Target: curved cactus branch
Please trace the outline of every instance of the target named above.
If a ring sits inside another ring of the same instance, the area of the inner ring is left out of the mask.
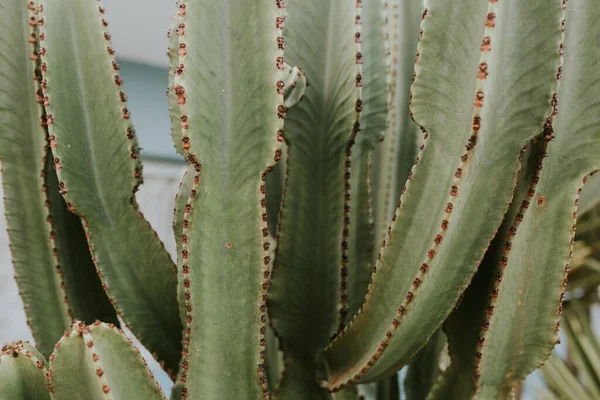
[[[116,306],[117,310],[131,330],[158,359],[165,362],[168,372],[176,371],[181,354],[181,326],[177,304],[175,266],[156,234],[137,208],[134,194],[141,181],[141,167],[137,144],[118,71],[119,67],[114,59],[103,8],[95,1],[70,2],[66,0],[52,1],[40,1],[40,54],[42,58],[43,87],[47,114],[46,122],[53,145],[54,163],[58,174],[60,191],[67,202],[67,206],[82,218],[94,260],[106,290]]]
[[[43,355],[27,342],[16,342],[16,343],[2,347],[0,354],[0,394],[3,399],[44,400],[50,400],[50,395],[48,388],[46,377],[47,368],[46,361]]]
[[[570,0],[567,10],[564,68],[558,99],[560,103],[559,112],[553,125],[556,138],[548,145],[548,152],[534,197],[512,242],[512,249],[504,264],[502,281],[498,287],[498,297],[492,300],[494,313],[489,322],[489,327],[483,336],[482,358],[479,366],[478,399],[498,398],[545,361],[558,339],[558,323],[562,309],[562,303],[571,258],[579,194],[587,176],[600,168],[600,101],[597,95],[600,91],[600,55],[596,47],[600,37],[600,8],[595,0]]]
[[[2,168],[5,215],[7,220],[10,246],[16,281],[23,301],[28,322],[37,345],[46,356],[50,354],[54,344],[70,324],[70,309],[65,301],[66,293],[62,288],[63,280],[53,250],[55,246],[51,239],[51,211],[48,207],[48,185],[45,178],[46,132],[40,125],[41,107],[37,102],[43,101],[37,90],[37,84],[34,80],[37,57],[34,53],[36,37],[35,30],[37,9],[35,4],[22,1],[13,1],[0,4],[0,55],[3,67],[0,77],[0,157]]]
[[[289,111],[284,135],[288,148],[287,171],[284,202],[279,221],[278,242],[269,297],[269,310],[273,326],[281,341],[286,361],[286,370],[278,390],[278,398],[299,398],[330,399],[330,395],[315,382],[324,378],[321,351],[340,327],[341,292],[340,285],[346,274],[340,267],[346,257],[348,217],[344,210],[348,207],[349,174],[351,147],[355,135],[359,129],[358,116],[360,109],[360,68],[363,58],[355,39],[360,33],[360,10],[353,1],[337,0],[311,0],[289,3],[285,26],[286,44],[286,59],[292,64],[302,65],[309,81],[304,100]]]
[[[502,264],[510,251],[513,239],[535,190],[547,146],[547,140],[541,140],[527,147],[523,157],[523,167],[520,172],[512,204],[503,222],[489,248],[476,274],[457,307],[445,322],[444,329],[447,334],[451,364],[444,372],[429,395],[428,400],[440,400],[448,398],[466,399],[474,397],[479,364],[482,356],[481,347],[483,343],[480,339],[489,326],[488,320],[496,308],[488,301],[498,296],[497,286],[502,279]]]
[[[520,168],[519,155],[524,146],[543,131],[545,122],[553,112],[552,99],[557,87],[556,74],[560,64],[559,46],[562,36],[560,28],[562,15],[560,1],[497,2],[429,0],[416,65],[416,79],[412,88],[412,116],[425,131],[426,143],[411,174],[382,250],[365,303],[352,322],[325,351],[330,373],[328,387],[335,391],[350,382],[375,380],[391,374],[405,364],[427,341],[451,311],[474,274],[511,201],[517,173]],[[533,23],[542,19],[544,24]]]
[[[99,322],[86,326],[83,322],[75,321],[71,330],[67,331],[57,344],[55,350],[49,359],[50,367],[48,372],[49,386],[54,400],[89,399],[93,400],[132,399],[164,400],[165,396],[146,364],[139,351],[125,335],[113,325]]]
[[[286,111],[283,101],[285,93],[282,26],[282,2],[273,0],[220,1],[188,0],[179,2],[177,31],[172,32],[178,36],[178,67],[174,76],[174,91],[179,109],[182,147],[194,175],[194,181],[188,193],[182,221],[179,283],[185,303],[185,335],[179,392],[182,398],[203,398],[207,399],[238,398],[257,399],[269,396],[265,367],[266,300],[271,262],[266,213],[265,180],[280,155],[280,135]]]
[[[356,136],[352,150],[350,174],[350,199],[348,203],[350,214],[349,232],[348,236],[346,292],[347,315],[352,316],[357,312],[363,301],[372,271],[374,246],[373,216],[371,200],[371,176],[373,153],[375,146],[379,143],[386,128],[387,104],[387,82],[384,8],[380,1],[366,1],[361,11],[361,20],[362,24],[360,33],[361,51],[364,60],[362,66],[362,104],[361,131]]]

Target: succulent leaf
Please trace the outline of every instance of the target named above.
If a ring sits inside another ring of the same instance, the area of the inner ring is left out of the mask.
[[[269,396],[266,383],[266,297],[271,261],[268,236],[265,191],[265,180],[280,155],[278,133],[282,128],[285,115],[283,71],[282,2],[271,0],[249,1],[226,1],[190,0],[179,2],[178,23],[178,64],[183,68],[174,75],[174,90],[179,108],[183,147],[188,163],[194,170],[194,181],[184,208],[179,284],[183,291],[186,309],[185,322],[184,353],[180,377],[182,397],[211,399],[234,398],[258,399]]]
[[[57,344],[54,353],[50,356],[49,383],[53,400],[89,399],[93,400],[124,399],[146,399],[151,400],[166,399],[160,387],[146,366],[140,352],[124,334],[113,325],[109,325],[98,321],[88,326],[81,322],[76,321],[71,330],[67,331]]]
[[[0,399],[5,400],[49,400],[50,398],[46,377],[47,367],[46,361],[42,354],[27,342],[17,342],[11,345],[3,346],[0,352]]]
[[[387,103],[387,81],[384,8],[380,1],[366,1],[361,10],[361,28],[360,32],[361,52],[364,60],[362,66],[362,96],[361,131],[357,134],[352,149],[350,173],[350,199],[348,203],[350,214],[347,257],[348,258],[347,269],[348,276],[346,280],[347,315],[352,316],[360,307],[364,299],[371,274],[375,241],[374,237],[373,216],[371,200],[371,179],[373,152],[375,147],[380,141],[386,127]]]
[[[499,294],[482,351],[478,398],[488,399],[515,385],[547,359],[558,338],[558,323],[562,310],[562,302],[571,258],[579,194],[587,176],[600,167],[600,102],[597,96],[600,90],[600,55],[595,47],[600,39],[600,9],[596,2],[587,0],[571,0],[567,7],[564,67],[558,98],[559,111],[553,125],[556,138],[548,145],[548,152],[534,198],[517,232],[499,290]]]
[[[0,75],[0,158],[2,165],[4,204],[16,281],[24,304],[27,319],[37,345],[45,355],[50,355],[54,344],[70,324],[69,307],[64,300],[67,293],[61,288],[62,276],[56,269],[57,263],[53,253],[54,246],[51,240],[50,210],[46,206],[48,188],[44,179],[46,148],[46,131],[40,126],[41,108],[37,103],[36,94],[43,101],[37,90],[37,84],[34,80],[34,55],[36,8],[34,2],[30,5],[24,1],[11,1],[0,4],[0,56],[3,65]]]
[[[528,146],[523,156],[523,162],[512,203],[474,278],[462,297],[460,302],[445,322],[444,327],[448,340],[451,363],[440,378],[427,400],[440,400],[448,398],[474,398],[478,371],[482,353],[482,339],[489,328],[489,319],[492,313],[503,312],[495,307],[495,299],[498,295],[497,288],[503,278],[503,266],[507,256],[510,252],[514,237],[527,210],[531,195],[535,190],[547,144],[544,139]],[[503,394],[508,397],[510,391]]]
[[[342,245],[346,202],[345,197],[349,180],[345,175],[349,167],[350,146],[354,135],[353,126],[357,119],[357,101],[360,93],[355,83],[362,59],[355,40],[359,19],[355,2],[342,0],[291,1],[286,9],[287,13],[285,29],[286,59],[291,65],[301,65],[310,85],[306,89],[304,99],[288,112],[284,135],[288,148],[287,173],[283,208],[280,215],[277,248],[269,296],[269,310],[273,326],[281,341],[286,360],[286,369],[278,391],[278,399],[330,399],[331,395],[318,385],[317,380],[325,378],[321,352],[340,326],[340,287],[343,274],[341,268],[343,253]]]
[[[119,66],[114,59],[103,8],[95,1],[82,1],[74,3],[65,0],[53,1],[40,1],[40,30],[44,37],[41,48],[43,79],[42,85],[46,99],[47,125],[55,145],[52,149],[61,193],[70,207],[82,218],[94,260],[110,298],[115,302],[117,310],[131,330],[158,359],[164,361],[167,369],[172,374],[176,371],[181,353],[181,326],[177,304],[175,266],[160,240],[137,208],[134,194],[141,181],[141,167],[138,148],[118,73]]]
[[[328,387],[335,390],[350,382],[376,380],[397,371],[423,346],[451,311],[474,274],[509,205],[520,165],[519,154],[528,142],[543,132],[545,122],[552,113],[552,98],[557,86],[556,74],[560,63],[559,49],[562,13],[560,1],[498,2],[431,0],[427,2],[412,94],[412,115],[425,132],[426,143],[411,173],[372,279],[365,303],[351,323],[325,351],[330,373]],[[531,23],[541,19],[546,22],[539,26]]]

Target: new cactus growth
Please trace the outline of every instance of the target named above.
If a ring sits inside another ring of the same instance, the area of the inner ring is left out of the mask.
[[[174,379],[171,399],[359,399],[359,384],[375,382],[377,400],[397,399],[400,394],[396,372],[410,364],[405,386],[409,399],[509,399],[515,386],[546,360],[556,342],[579,202],[588,211],[598,202],[600,190],[581,187],[600,166],[600,4],[592,0],[428,0],[424,3],[395,0],[178,0],[169,35],[168,97],[173,144],[188,166],[176,197],[172,220],[178,257],[175,263],[138,208],[135,193],[143,181],[140,152],[103,7],[97,0],[13,0],[0,4],[0,150],[9,236],[17,282],[38,350],[23,342],[4,347],[0,359],[0,390],[15,399],[165,399],[139,352],[119,329],[117,315]],[[447,337],[450,365],[440,369],[439,356]]]

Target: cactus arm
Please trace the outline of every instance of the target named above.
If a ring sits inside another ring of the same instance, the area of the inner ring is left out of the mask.
[[[587,175],[600,168],[600,103],[596,95],[600,90],[600,56],[595,46],[600,39],[600,9],[595,1],[575,0],[568,3],[567,12],[564,67],[559,95],[559,111],[554,124],[555,139],[550,144],[535,196],[516,234],[504,273],[488,331],[484,336],[483,357],[480,364],[479,399],[492,398],[497,387],[505,388],[515,386],[548,357],[558,338],[558,323],[562,309],[562,301],[571,257],[579,193]]]
[[[481,358],[481,343],[479,339],[487,326],[487,316],[490,311],[488,304],[492,291],[496,285],[501,261],[508,251],[506,244],[510,242],[526,211],[525,205],[530,201],[538,179],[541,165],[547,144],[546,140],[541,140],[527,147],[523,157],[523,166],[520,171],[513,201],[496,236],[492,242],[478,270],[471,283],[465,292],[458,306],[450,315],[443,326],[448,338],[449,350],[451,365],[446,369],[427,400],[435,400],[449,398],[472,398],[475,393],[476,371],[478,362]]]
[[[28,1],[11,1],[0,4],[0,57],[2,64],[0,75],[0,159],[2,163],[4,202],[12,259],[15,270],[15,277],[34,339],[43,353],[49,356],[55,343],[70,324],[69,308],[64,299],[66,294],[61,287],[62,277],[56,268],[57,263],[53,255],[53,244],[50,237],[52,229],[48,220],[50,214],[46,204],[47,187],[43,177],[44,161],[46,154],[46,133],[40,125],[41,107],[36,102],[37,87],[34,78],[34,45],[27,43],[35,31],[28,23],[35,25],[35,5],[28,7]]]
[[[179,63],[184,68],[175,78],[175,89],[181,114],[182,139],[187,161],[197,178],[189,192],[183,218],[182,262],[179,284],[183,289],[186,309],[182,370],[179,378],[181,397],[186,398],[220,399],[225,398],[257,399],[269,396],[266,379],[266,307],[265,303],[270,271],[270,244],[268,236],[265,191],[265,179],[279,157],[278,131],[282,129],[285,112],[283,93],[283,40],[281,32],[282,2],[271,0],[220,1],[191,0],[180,2],[178,15]]]
[[[54,353],[50,356],[49,385],[54,400],[88,399],[94,400],[123,399],[165,399],[160,387],[146,366],[140,352],[124,334],[113,325],[97,322],[88,326],[81,322],[76,321],[71,330],[67,331],[57,344]]]
[[[356,136],[352,149],[350,173],[350,199],[348,203],[350,211],[347,258],[347,283],[346,298],[341,300],[347,303],[347,315],[352,316],[359,308],[363,301],[371,274],[374,248],[373,214],[371,200],[371,178],[372,156],[375,145],[379,143],[385,130],[387,110],[387,84],[384,7],[380,1],[368,1],[363,4],[361,12],[361,30],[360,34],[361,50],[364,60],[362,67],[362,100],[361,131]]]
[[[376,245],[380,246],[384,238],[396,207],[402,185],[406,180],[416,158],[418,149],[417,140],[420,136],[420,129],[409,119],[408,106],[409,92],[413,74],[416,48],[423,7],[422,2],[415,2],[394,0],[386,2],[387,6],[386,13],[388,24],[387,36],[389,45],[389,83],[389,98],[386,133],[381,144],[376,147],[374,153],[373,175],[374,187],[373,199],[374,207],[374,230],[376,234]],[[377,253],[372,259],[376,260]]]
[[[47,98],[47,125],[55,144],[53,151],[61,192],[67,202],[83,220],[94,260],[109,296],[116,304],[117,310],[132,331],[158,359],[164,361],[168,370],[177,370],[181,349],[181,331],[176,294],[176,276],[173,262],[155,233],[137,209],[134,192],[141,182],[141,168],[138,149],[117,70],[119,65],[114,60],[102,8],[94,1],[74,2],[61,1],[41,1],[40,29],[44,36],[41,47],[44,92]]]
[[[331,0],[311,0],[307,2],[290,2],[286,9],[286,58],[291,64],[302,65],[309,82],[303,101],[289,111],[284,134],[288,149],[287,173],[283,208],[280,216],[277,247],[269,297],[269,310],[273,326],[281,341],[286,360],[286,370],[278,391],[278,397],[327,399],[331,396],[315,382],[324,377],[320,352],[340,326],[340,292],[345,196],[345,176],[348,166],[349,149],[357,116],[355,110],[359,90],[354,86],[358,68],[356,64],[358,46],[355,42],[357,10],[353,1]]]
[[[375,380],[392,373],[404,365],[440,326],[471,279],[509,205],[520,165],[519,154],[528,141],[541,134],[545,122],[552,112],[552,98],[557,86],[556,74],[560,63],[558,48],[562,37],[560,27],[562,12],[560,1],[523,3],[433,0],[428,2],[428,15],[423,24],[411,107],[414,119],[425,129],[428,139],[409,180],[386,241],[365,303],[352,322],[325,351],[330,373],[328,388],[335,390],[350,382]],[[543,17],[546,22],[539,27],[530,23]]]
[[[561,359],[556,354],[552,354],[544,365],[541,370],[545,380],[558,397],[554,397],[566,400],[591,400],[598,397],[590,397],[589,395],[584,389],[579,381]]]
[[[0,399],[5,400],[19,399],[20,400],[50,400],[46,377],[47,367],[45,357],[27,342],[17,342],[11,345],[3,346],[0,352]]]

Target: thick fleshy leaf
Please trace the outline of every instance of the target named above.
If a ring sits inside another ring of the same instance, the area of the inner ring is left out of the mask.
[[[40,14],[40,30],[44,37],[41,46],[43,80],[42,85],[46,99],[47,121],[59,182],[59,188],[69,207],[82,218],[95,262],[107,291],[124,321],[147,348],[173,372],[177,369],[181,353],[181,329],[176,294],[176,279],[175,266],[160,240],[137,208],[134,194],[141,181],[141,167],[137,145],[117,70],[119,66],[114,59],[103,9],[97,1],[44,1],[39,2],[43,10]]]
[[[360,65],[356,64],[359,45],[355,42],[357,9],[354,1],[340,0],[289,1],[285,27],[286,59],[290,64],[302,66],[309,83],[303,100],[288,112],[284,136],[288,147],[287,174],[284,201],[279,223],[278,242],[269,297],[269,310],[274,328],[280,338],[285,355],[287,368],[277,396],[284,399],[331,399],[330,395],[316,383],[325,377],[321,352],[340,327],[342,260],[345,252],[342,247],[346,202],[345,198],[351,141],[353,137],[353,126],[356,121],[358,93],[355,82]]]
[[[397,371],[425,344],[451,311],[474,274],[509,205],[520,165],[519,154],[529,141],[543,132],[545,123],[552,113],[552,98],[557,86],[556,74],[560,63],[558,48],[562,37],[560,28],[562,16],[561,1],[498,2],[431,0],[427,3],[412,95],[412,116],[427,134],[425,144],[411,173],[376,268],[366,301],[351,323],[325,351],[330,373],[328,387],[335,390],[350,382],[375,380]]]
[[[597,50],[597,44],[600,39],[600,8],[595,0],[571,0],[567,7],[564,66],[558,99],[559,111],[553,125],[556,138],[549,144],[548,152],[534,198],[516,234],[494,305],[494,312],[487,332],[484,336],[483,357],[480,364],[479,398],[495,398],[515,385],[546,360],[558,338],[558,323],[562,308],[561,304],[571,257],[579,193],[587,175],[600,168],[600,97],[600,54]]]
[[[69,307],[64,301],[65,291],[61,289],[62,277],[56,268],[57,264],[53,254],[54,245],[51,240],[50,210],[46,206],[48,188],[44,179],[46,148],[46,131],[40,126],[41,108],[36,102],[37,83],[33,80],[35,63],[31,61],[34,45],[28,42],[34,33],[35,20],[35,3],[28,8],[28,1],[10,1],[0,3],[0,57],[2,68],[0,74],[0,158],[2,165],[5,216],[7,220],[9,239],[16,280],[25,309],[27,319],[37,345],[45,355],[50,355],[55,343],[70,324]]]
[[[0,352],[0,399],[5,400],[50,400],[50,395],[48,388],[46,377],[47,368],[46,361],[41,353],[28,343],[24,342],[17,342],[11,345],[3,346]]]
[[[98,322],[88,326],[81,322],[75,322],[72,330],[67,331],[58,343],[54,352],[50,358],[49,379],[49,384],[52,390],[52,399],[57,400],[88,399],[92,400],[125,399],[165,400],[165,396],[152,374],[147,368],[140,352],[122,332],[113,326]]]
[[[205,0],[179,1],[177,32],[179,70],[175,70],[174,89],[180,114],[179,122],[182,132],[182,146],[194,177],[183,212],[179,278],[179,286],[185,301],[185,332],[181,375],[181,397],[211,399],[235,398],[256,399],[268,397],[266,373],[266,294],[271,262],[269,235],[267,225],[265,180],[281,153],[278,137],[286,113],[283,96],[285,92],[281,3],[274,0],[213,1]]]
[[[373,152],[383,135],[386,127],[388,93],[387,80],[385,37],[385,18],[383,4],[379,1],[365,1],[361,10],[361,52],[363,57],[362,72],[362,99],[361,130],[356,136],[352,150],[350,174],[350,200],[348,204],[350,212],[347,258],[346,298],[342,300],[347,303],[347,315],[352,316],[360,307],[364,298],[372,270],[375,239],[373,223],[371,177]]]

